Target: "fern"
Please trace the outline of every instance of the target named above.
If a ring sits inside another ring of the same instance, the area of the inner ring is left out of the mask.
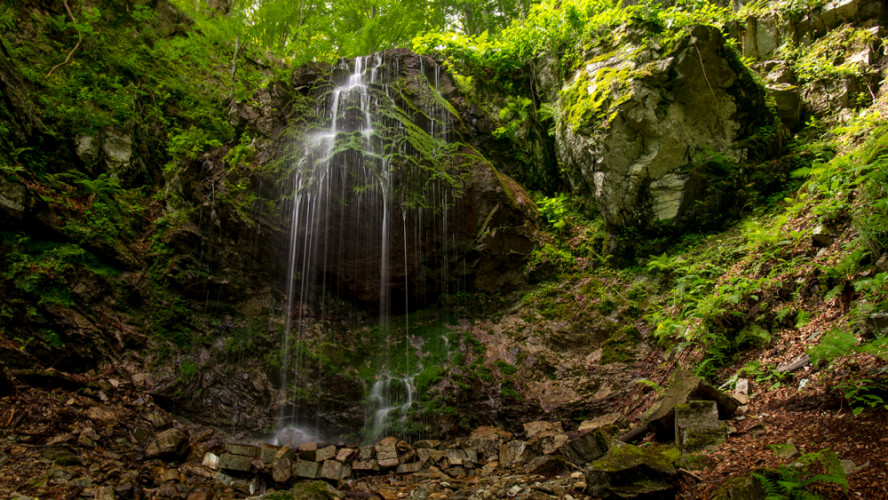
[[[791,464],[780,466],[777,470],[766,469],[755,472],[751,475],[762,485],[768,500],[819,500],[825,498],[809,489],[816,485],[839,485],[847,494],[848,485],[845,471],[838,456],[827,448],[821,451],[805,454]]]

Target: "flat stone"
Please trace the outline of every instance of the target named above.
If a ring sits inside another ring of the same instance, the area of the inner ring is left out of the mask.
[[[625,419],[621,414],[615,413],[608,413],[582,422],[577,430],[581,433],[585,431],[590,431],[612,425],[621,426],[625,425]]]
[[[320,463],[334,458],[337,453],[337,448],[331,445],[317,450],[315,457],[315,461]]]
[[[296,462],[295,471],[295,475],[300,478],[317,479],[320,466],[321,465],[316,462],[300,459]]]
[[[554,422],[554,423],[542,421],[536,421],[523,424],[526,439],[531,439],[539,434],[546,432],[551,432],[553,431],[563,433],[563,429],[560,422]]]
[[[351,475],[351,467],[335,460],[326,460],[323,464],[320,471],[320,477],[326,479],[337,481],[345,479]]]
[[[410,474],[419,472],[422,468],[422,463],[418,462],[410,462],[412,463],[407,463],[399,465],[396,471],[397,474]]]
[[[396,458],[392,459],[379,460],[377,461],[379,466],[384,469],[396,468],[401,462]]]
[[[219,458],[219,468],[223,470],[246,472],[250,471],[252,457],[241,455],[237,455],[230,453],[223,453]]]
[[[378,462],[374,459],[370,459],[368,460],[359,460],[352,462],[351,466],[354,472],[376,472],[381,471]]]
[[[255,458],[260,456],[260,447],[253,445],[244,444],[226,443],[225,448],[227,452],[232,454],[246,457]]]

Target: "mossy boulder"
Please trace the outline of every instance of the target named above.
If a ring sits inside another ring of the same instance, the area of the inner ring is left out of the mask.
[[[585,469],[588,492],[595,497],[622,499],[665,498],[674,495],[676,487],[674,483],[677,473],[673,463],[681,454],[674,447],[662,445],[645,447],[616,443],[603,458],[591,462]]]
[[[342,498],[343,494],[327,483],[323,481],[306,481],[295,484],[290,490],[282,491],[276,491],[267,493],[258,498],[266,500],[332,500],[335,498]]]
[[[713,496],[713,500],[762,500],[768,497],[760,482],[750,476],[743,476],[730,479],[725,482],[723,486],[716,490]]]
[[[742,205],[745,168],[773,151],[780,132],[774,128],[774,117],[766,104],[765,93],[728,47],[717,27],[693,26],[687,35],[674,40],[652,38],[643,27],[630,25],[614,35],[620,39],[617,52],[610,45],[593,50],[584,66],[565,83],[558,100],[561,116],[556,133],[557,151],[574,191],[594,199],[611,234],[628,237],[718,224],[720,218]]]

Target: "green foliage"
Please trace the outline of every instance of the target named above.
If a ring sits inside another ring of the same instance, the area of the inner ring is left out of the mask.
[[[518,370],[515,366],[505,361],[501,360],[497,360],[494,364],[504,375],[511,375],[515,374]]]
[[[888,410],[888,382],[884,378],[880,379],[861,378],[841,383],[838,387],[852,411],[854,415],[860,415],[866,408]]]
[[[536,204],[539,211],[543,217],[552,227],[559,234],[565,231],[568,223],[566,218],[568,214],[568,209],[570,200],[567,194],[563,193],[553,197],[549,197],[542,195],[538,196],[536,200]]]
[[[846,494],[848,485],[845,471],[838,456],[827,448],[821,451],[804,454],[791,464],[781,466],[775,470],[759,470],[752,475],[761,483],[767,494],[767,498],[776,500],[787,499],[814,499],[823,497],[811,490],[815,487],[826,485],[840,486]]]

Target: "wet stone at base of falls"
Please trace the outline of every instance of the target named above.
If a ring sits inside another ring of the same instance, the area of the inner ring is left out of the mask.
[[[301,459],[297,461],[295,468],[295,475],[301,478],[316,479],[318,476],[319,468],[319,464],[315,462],[306,460],[301,460]]]

